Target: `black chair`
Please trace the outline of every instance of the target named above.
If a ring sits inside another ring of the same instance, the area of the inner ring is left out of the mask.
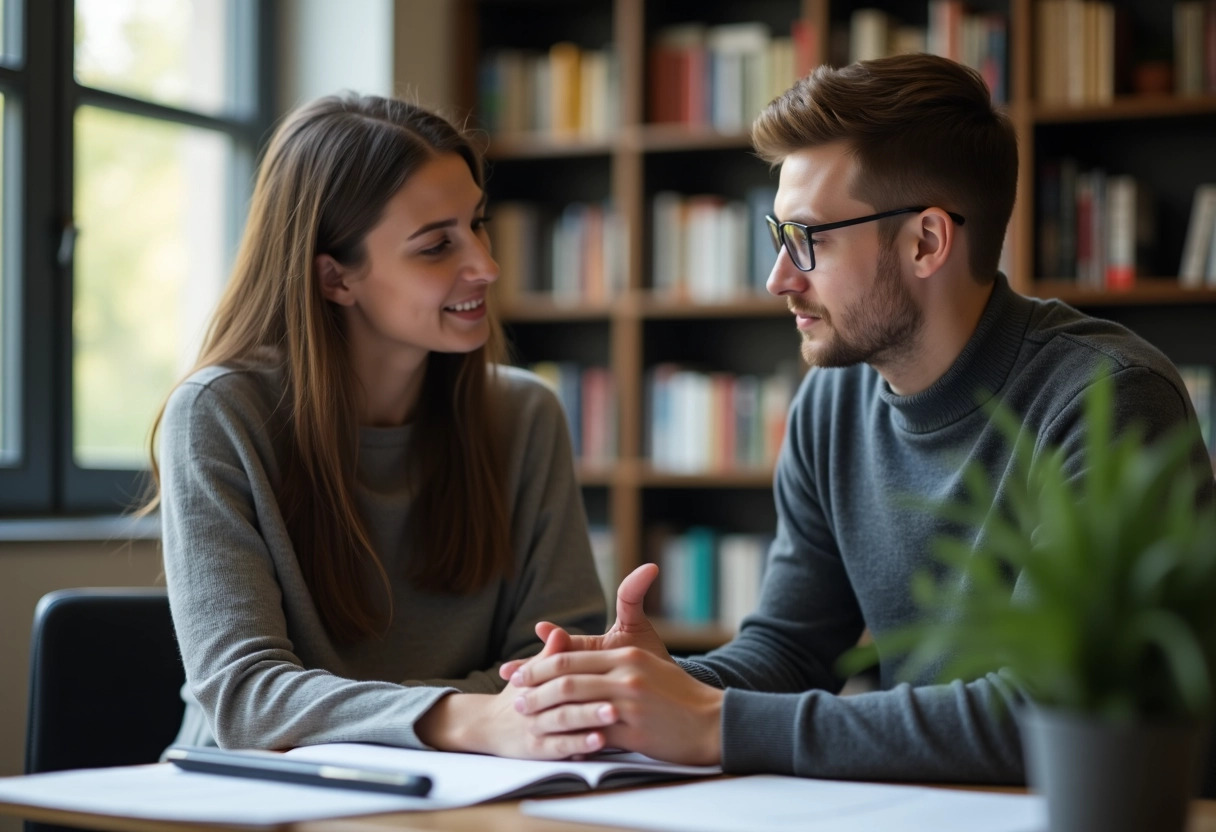
[[[167,594],[163,588],[90,588],[54,591],[44,596],[36,607],[32,631],[25,771],[31,773],[155,762],[177,734],[185,708],[179,693],[185,676],[170,616]],[[62,828],[27,821],[26,832],[48,832]]]

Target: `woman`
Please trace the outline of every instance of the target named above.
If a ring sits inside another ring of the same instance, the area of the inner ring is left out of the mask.
[[[480,158],[465,138],[443,119],[400,100],[351,96],[323,98],[296,111],[278,128],[263,159],[236,265],[192,373],[171,394],[158,420],[161,460],[153,465],[162,517],[165,566],[173,617],[187,673],[186,714],[177,743],[274,749],[339,740],[541,757],[563,757],[597,748],[601,734],[574,730],[556,743],[536,737],[496,672],[500,663],[535,651],[534,623],[545,618],[588,633],[603,626],[603,594],[597,584],[563,416],[554,395],[530,374],[495,366],[502,338],[486,303],[498,271],[489,251]],[[601,720],[589,709],[588,727]]]

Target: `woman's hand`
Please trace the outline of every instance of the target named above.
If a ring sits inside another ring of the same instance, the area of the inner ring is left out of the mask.
[[[604,728],[617,720],[615,709],[603,702],[582,703],[577,706],[560,709],[560,724],[551,713],[528,715],[519,713],[516,703],[522,694],[519,689],[509,685],[499,694],[475,694],[453,693],[438,701],[415,725],[416,734],[424,743],[439,750],[469,752],[530,759],[565,759],[595,752],[605,746]]]

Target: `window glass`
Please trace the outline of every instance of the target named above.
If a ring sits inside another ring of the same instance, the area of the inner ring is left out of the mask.
[[[225,187],[234,154],[231,139],[220,133],[84,106],[76,112],[75,220],[79,228],[74,271],[73,316],[73,453],[78,466],[89,468],[136,468],[146,466],[148,430],[166,392],[195,359],[203,329],[225,279]]]
[[[225,70],[231,63],[226,52],[230,0],[76,0],[75,75],[81,84],[167,105],[216,113],[232,109]]]

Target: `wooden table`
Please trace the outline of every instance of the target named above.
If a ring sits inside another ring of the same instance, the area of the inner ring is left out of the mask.
[[[259,826],[259,830],[277,829],[286,832],[487,832],[602,832],[609,830],[624,832],[617,827],[595,826],[530,817],[518,812],[518,801],[504,801],[472,807],[431,812],[408,812],[302,822],[273,827]],[[0,814],[11,815],[33,820],[111,832],[231,832],[249,828],[213,824],[171,823],[45,809],[0,803]],[[1188,832],[1216,832],[1216,800],[1196,800],[1193,805]],[[993,789],[993,791],[1021,791],[1014,789]]]

